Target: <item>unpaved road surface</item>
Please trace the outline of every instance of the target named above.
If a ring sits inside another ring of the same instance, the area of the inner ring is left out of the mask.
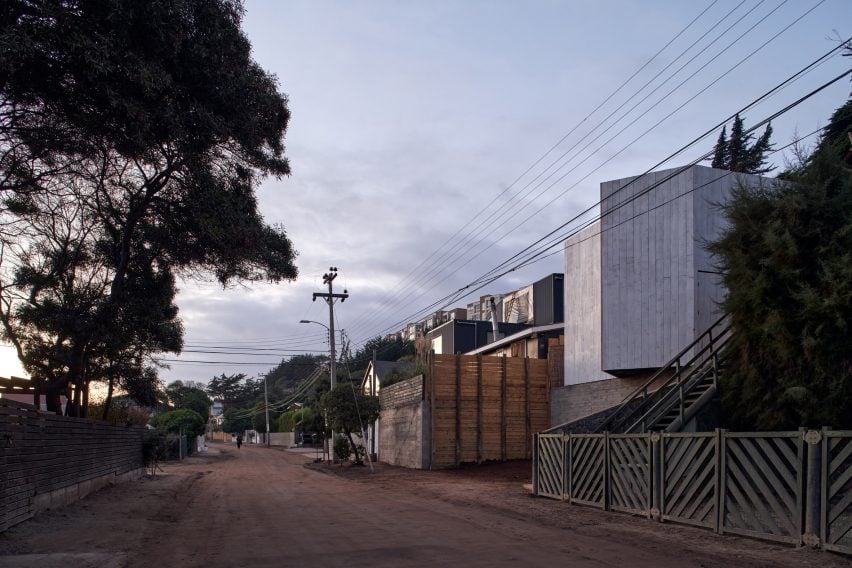
[[[852,566],[850,559],[828,553],[771,544],[580,507],[529,496],[521,484],[529,481],[529,464],[522,462],[436,472],[421,472],[381,466],[372,474],[369,469],[311,464],[312,454],[298,454],[274,448],[213,444],[210,454],[166,466],[155,477],[108,488],[74,505],[45,513],[0,535],[0,565],[5,568],[168,567],[311,567],[568,566],[574,568],[613,566],[643,567],[817,567]]]

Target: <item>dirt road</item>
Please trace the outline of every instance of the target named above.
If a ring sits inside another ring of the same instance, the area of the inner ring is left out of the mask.
[[[242,449],[214,443],[213,454],[164,466],[165,472],[138,482],[108,488],[73,506],[45,513],[0,535],[0,565],[7,567],[161,567],[374,566],[542,566],[559,564],[574,567],[628,566],[632,567],[803,566],[852,566],[848,559],[826,553],[716,535],[711,532],[657,523],[618,514],[609,514],[529,496],[521,487],[529,475],[528,464],[508,464],[441,472],[420,472],[382,466],[373,474],[367,468],[305,467],[313,456],[251,446]]]

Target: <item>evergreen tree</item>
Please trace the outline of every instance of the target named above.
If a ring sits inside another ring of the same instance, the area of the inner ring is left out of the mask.
[[[736,172],[755,174],[763,174],[773,170],[775,166],[767,163],[766,155],[774,149],[770,141],[772,131],[771,124],[768,124],[763,134],[752,144],[754,134],[746,132],[743,121],[738,114],[734,118],[729,139],[726,135],[726,129],[724,125],[715,146],[711,166],[720,169],[725,169]]]
[[[727,154],[728,148],[728,142],[726,132],[726,127],[724,125],[714,148],[714,155],[712,160],[711,167],[721,169],[725,169],[728,162]]]
[[[722,403],[728,428],[746,430],[794,429],[800,426],[852,429],[852,203],[852,173],[847,162],[852,128],[852,99],[836,112],[812,155],[785,177],[785,182],[771,187],[739,187],[723,210],[731,226],[710,248],[718,259],[728,293],[723,305],[734,330],[731,362],[721,380]]]

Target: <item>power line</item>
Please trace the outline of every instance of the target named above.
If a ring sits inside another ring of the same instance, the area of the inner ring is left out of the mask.
[[[481,250],[472,257],[463,258],[464,262],[469,262],[479,256],[527,222],[557,199],[563,196],[566,192],[580,183],[628,148],[678,111],[707,90],[742,64],[756,53],[791,27],[820,5],[823,2],[819,2],[774,35],[768,40],[718,77],[694,95],[687,101],[632,141],[618,152],[561,193],[556,197],[541,207],[534,213],[529,216],[495,241],[492,241],[488,246]],[[552,188],[569,174],[577,169],[581,164],[585,162],[606,145],[622,133],[673,93],[707,66],[744,37],[779,8],[776,7],[755,24],[750,27],[726,47],[689,76],[636,118],[623,128],[615,135],[609,138],[606,143],[593,152],[570,170],[557,179],[541,192],[533,199],[537,199]],[[590,145],[608,131],[642,103],[646,100],[664,84],[682,70],[687,65],[697,57],[696,55],[674,73],[664,82],[647,95],[606,129],[594,138],[578,152],[581,152],[589,148]],[[440,268],[436,269],[423,285],[433,282],[436,277],[451,271],[462,259],[462,255],[470,251],[482,241],[480,240],[460,252],[457,259]],[[598,126],[585,136],[543,171],[546,171],[560,160],[581,142],[590,135],[609,118],[626,104],[631,99],[629,99],[603,120]],[[570,159],[553,172],[532,189],[537,188],[570,162]],[[421,297],[429,291],[444,281],[440,280],[429,287],[417,297]],[[715,39],[707,46],[700,51],[699,54],[704,51],[732,28],[732,25],[726,31]],[[364,321],[363,324],[357,327],[356,331],[362,329],[370,323],[370,321]],[[653,79],[645,84],[634,96],[640,92],[661,73],[658,73]],[[672,63],[676,61],[701,39],[696,41],[676,59]],[[376,312],[372,318],[366,318],[369,320],[373,320],[379,317],[380,313]],[[523,210],[533,202],[531,201],[522,206],[520,210]],[[716,24],[717,25],[732,13],[730,11],[725,17]],[[390,307],[399,303],[399,301],[386,305]],[[405,299],[410,301],[410,296]],[[753,7],[748,13],[754,10]],[[540,173],[536,179],[542,175]]]
[[[458,298],[471,293],[484,287],[473,287],[487,279],[491,278],[485,283],[490,283],[514,270],[519,269],[517,265],[493,278],[489,277],[501,268],[588,213],[600,205],[600,201],[561,225],[549,233],[510,258],[504,261],[477,279],[453,293],[444,297],[406,319],[395,323],[384,329],[388,330],[416,318],[418,314],[427,313],[433,308],[451,298]],[[803,73],[826,58],[832,55],[844,46],[847,40],[810,64],[757,99],[736,113],[732,115],[671,155],[618,189],[615,194],[647,175],[662,164],[670,160],[717,130],[732,119],[735,115],[743,112],[777,91]],[[765,124],[783,114],[814,95],[849,75],[850,71],[846,71],[763,121],[751,128],[749,132]],[[711,155],[711,151],[692,163],[688,167],[705,159]],[[559,239],[565,239],[561,235]],[[659,185],[657,184],[648,190]]]

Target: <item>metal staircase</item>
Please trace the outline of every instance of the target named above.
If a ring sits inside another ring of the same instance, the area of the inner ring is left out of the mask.
[[[716,396],[719,374],[725,363],[725,347],[731,338],[730,325],[724,315],[672,359],[630,395],[595,429],[599,432],[624,433],[639,433],[651,431],[679,432]]]

